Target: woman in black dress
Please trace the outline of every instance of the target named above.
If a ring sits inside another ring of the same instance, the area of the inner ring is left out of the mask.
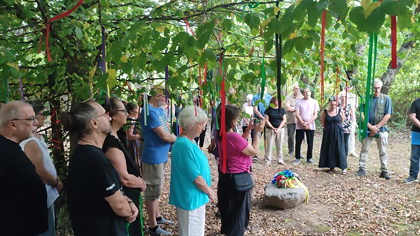
[[[124,193],[126,196],[133,200],[134,204],[140,209],[139,202],[140,196],[140,192],[145,190],[146,186],[144,180],[139,177],[140,175],[139,168],[123,144],[118,138],[117,131],[126,123],[127,117],[127,112],[122,102],[117,98],[113,98],[109,100],[109,105],[105,105],[105,108],[111,118],[112,133],[106,137],[102,150],[115,168],[120,176],[123,187]],[[141,235],[142,226],[140,222],[140,213],[134,222],[130,224],[128,231],[130,236]]]
[[[331,96],[329,100],[329,107],[322,112],[322,124],[324,128],[321,149],[319,165],[320,169],[321,168],[329,167],[331,173],[336,167],[341,169],[343,174],[347,174],[347,159],[345,151],[344,135],[344,131],[342,125],[344,119],[344,115],[340,108],[338,108],[338,104],[335,96]]]

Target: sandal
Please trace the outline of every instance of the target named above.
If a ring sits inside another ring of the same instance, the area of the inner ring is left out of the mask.
[[[347,169],[343,169],[345,170],[342,170],[342,175],[347,175]]]

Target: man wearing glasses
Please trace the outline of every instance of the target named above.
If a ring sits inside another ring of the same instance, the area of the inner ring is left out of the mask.
[[[387,167],[387,162],[388,158],[387,151],[386,147],[388,142],[388,135],[387,122],[390,118],[392,113],[393,113],[392,104],[390,97],[380,92],[383,84],[381,80],[375,78],[374,83],[374,87],[373,96],[370,100],[370,107],[368,117],[368,123],[367,125],[368,129],[367,134],[363,137],[362,141],[362,145],[360,157],[359,162],[359,170],[355,176],[366,176],[366,164],[369,150],[373,139],[376,139],[378,150],[381,163],[381,172],[380,177],[387,180],[391,179],[388,172]],[[361,113],[362,121],[365,118],[363,113]]]
[[[47,205],[47,196],[45,186],[40,176],[38,175],[34,166],[19,146],[20,142],[30,137],[31,132],[38,123],[33,108],[29,104],[19,101],[11,101],[0,110],[0,213],[0,235],[38,235],[48,230]]]

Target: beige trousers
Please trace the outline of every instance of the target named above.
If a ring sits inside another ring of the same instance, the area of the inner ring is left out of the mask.
[[[376,140],[378,150],[381,163],[381,171],[387,171],[387,162],[388,158],[387,151],[386,147],[388,142],[388,132],[379,132],[379,138],[369,137],[364,138],[361,142],[362,144],[361,152],[360,154],[359,165],[361,169],[365,170],[368,156],[368,152],[371,146],[372,140]]]
[[[276,146],[276,153],[277,161],[279,162],[283,162],[283,159],[282,148],[285,132],[283,127],[280,132],[276,134],[274,130],[266,128],[265,137],[267,142],[267,146],[265,152],[265,159],[267,164],[271,163],[274,142]]]

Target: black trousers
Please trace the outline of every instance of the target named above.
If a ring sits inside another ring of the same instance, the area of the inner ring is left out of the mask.
[[[250,134],[252,142],[253,144],[254,140],[254,129],[252,129]],[[246,130],[247,130],[248,126],[242,126],[242,130],[244,134]],[[248,139],[247,140],[248,142]]]
[[[219,174],[218,189],[217,193],[218,197],[218,206],[220,211],[221,217],[221,234],[225,234],[228,236],[242,236],[247,228],[248,227],[251,207],[251,190],[245,192],[241,192],[237,190],[234,186],[232,178],[229,174],[223,174],[219,169]]]
[[[199,137],[195,138],[194,139],[200,147],[203,147],[204,145],[204,141],[207,130],[207,124],[205,128],[202,132],[201,132]]]
[[[306,134],[306,138],[308,147],[307,152],[307,160],[311,159],[313,156],[313,150],[314,132],[316,131],[312,130],[296,130],[296,138],[295,155],[296,159],[300,159],[301,147],[302,142],[304,138],[305,132]]]
[[[351,133],[344,133],[344,138],[345,150],[346,158],[348,154],[348,142],[350,134]]]

